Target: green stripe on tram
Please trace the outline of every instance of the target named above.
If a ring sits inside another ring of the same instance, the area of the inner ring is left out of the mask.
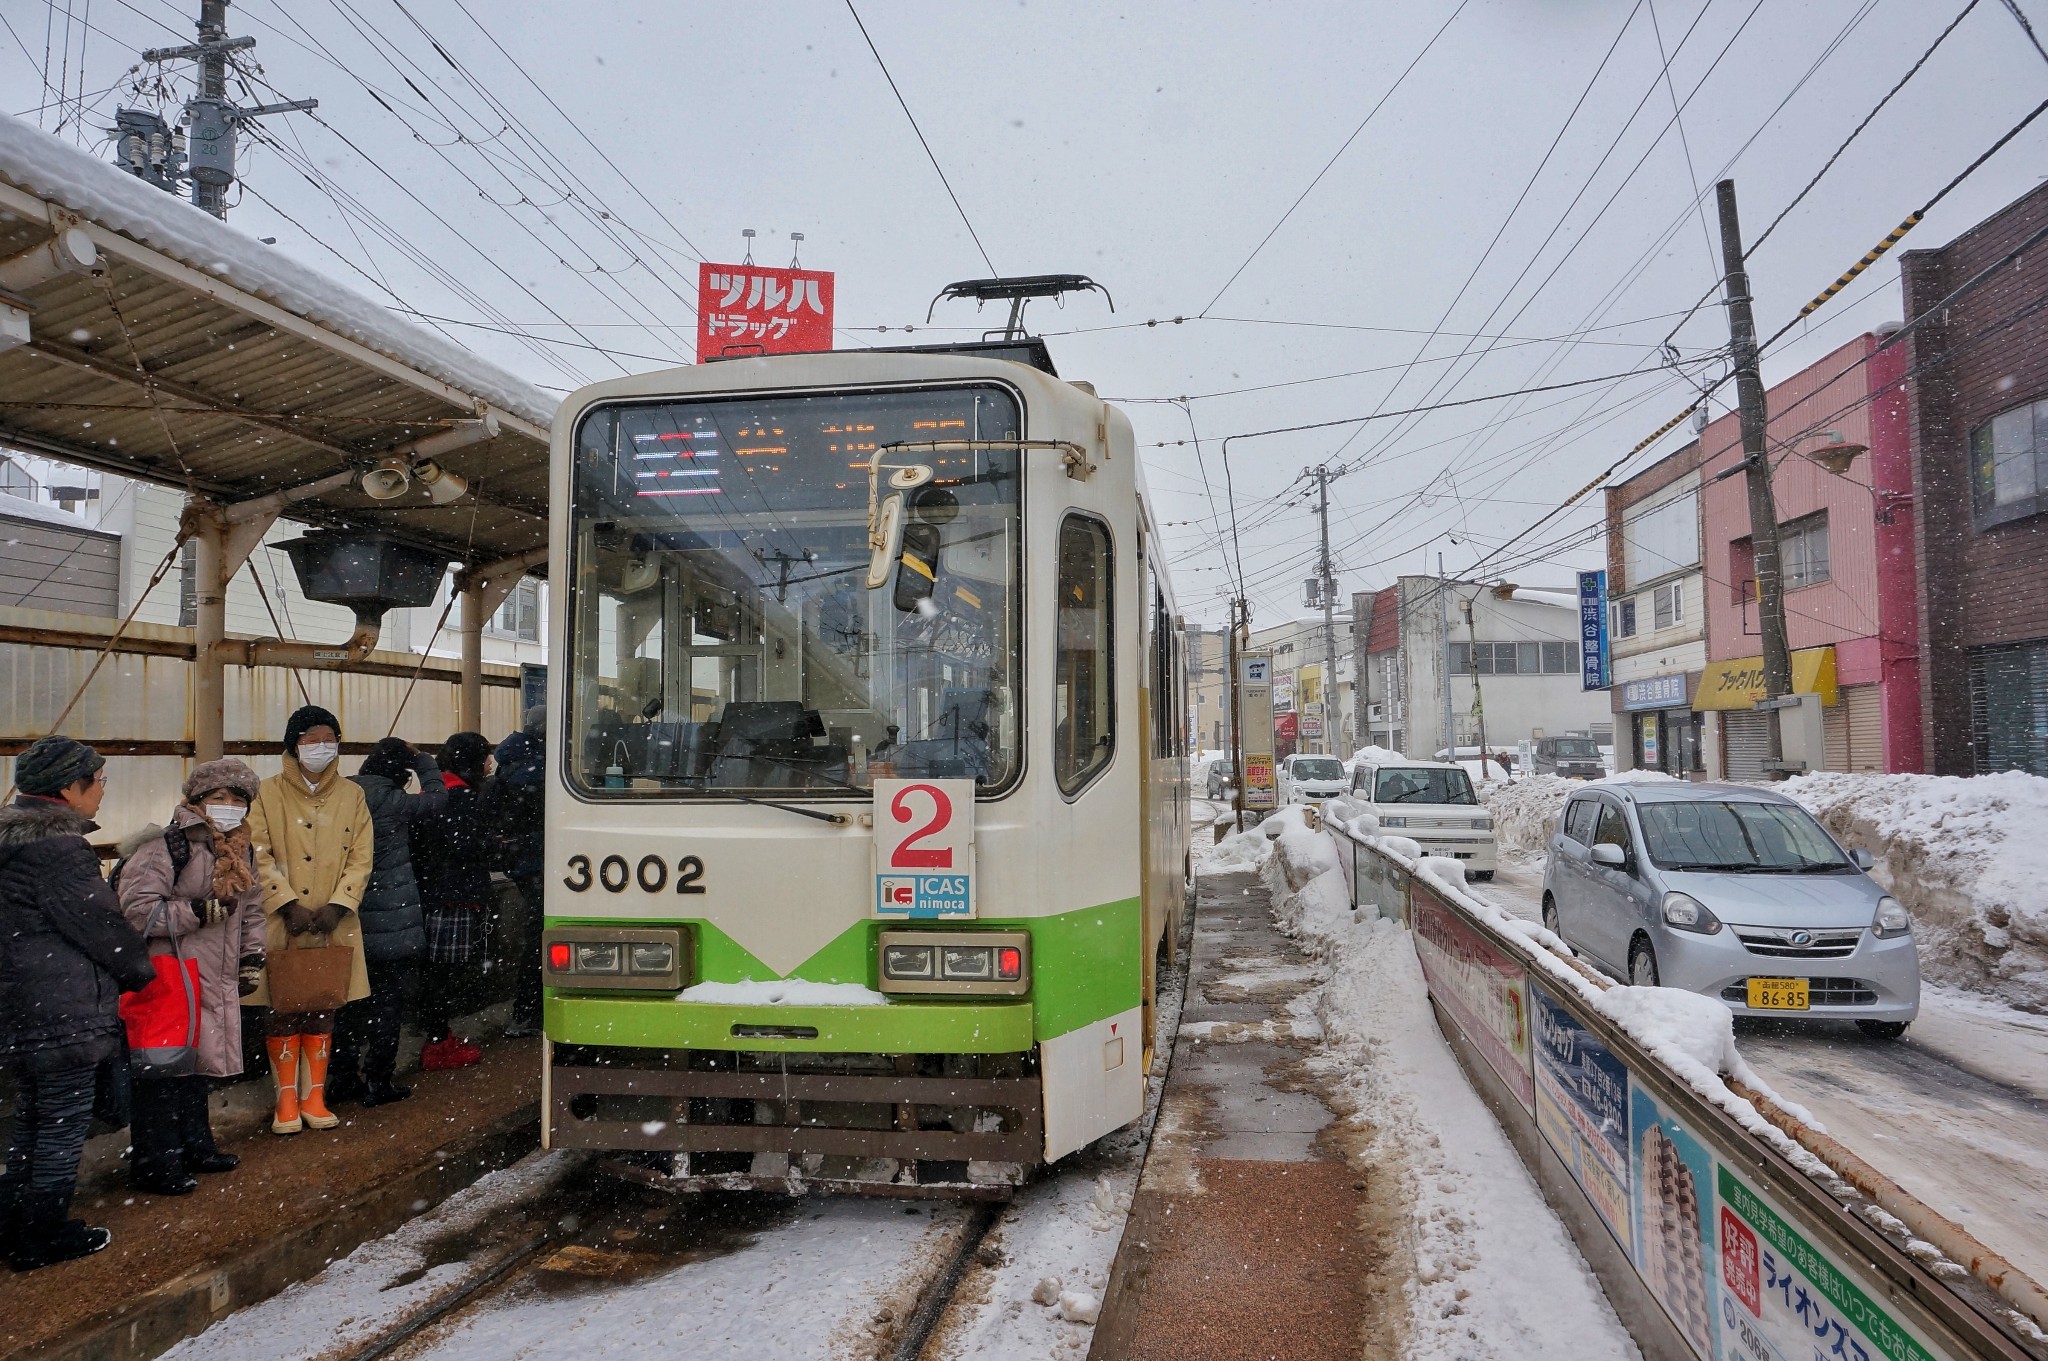
[[[1140,902],[1136,897],[1044,917],[977,919],[977,926],[1028,930],[1032,935],[1032,990],[1027,999],[896,999],[886,1006],[809,1007],[682,1003],[645,998],[549,995],[546,1004],[547,1031],[558,1042],[653,1047],[724,1048],[824,1052],[1014,1052],[1140,1005],[1142,959]],[[883,929],[903,924],[869,920],[854,924],[786,975],[777,973],[711,922],[693,921],[698,981],[732,982],[785,979],[873,986],[875,937]],[[731,1035],[734,1025],[816,1028],[817,1037]],[[616,921],[550,916],[547,926],[618,925]],[[667,923],[635,921],[636,927]]]

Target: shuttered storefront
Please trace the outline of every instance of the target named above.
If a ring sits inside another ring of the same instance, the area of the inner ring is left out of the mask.
[[[1769,743],[1768,714],[1753,710],[1727,710],[1722,715],[1725,775],[1731,782],[1765,783]]]
[[[1881,772],[1885,769],[1882,717],[1879,689],[1874,685],[1841,686],[1839,703],[1823,712],[1826,769],[1837,771]]]
[[[2014,769],[2048,777],[2048,641],[1969,650],[1969,663],[1971,726],[1975,770],[1978,774]]]

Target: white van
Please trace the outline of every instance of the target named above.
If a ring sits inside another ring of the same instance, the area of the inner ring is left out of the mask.
[[[1427,854],[1454,858],[1465,862],[1469,877],[1479,880],[1492,880],[1496,866],[1496,847],[1491,816],[1478,802],[1468,773],[1458,765],[1433,761],[1360,759],[1354,766],[1350,797],[1368,805],[1383,831],[1416,840]]]

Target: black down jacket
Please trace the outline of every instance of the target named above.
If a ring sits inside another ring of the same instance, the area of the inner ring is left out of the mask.
[[[361,774],[351,777],[363,790],[373,823],[373,872],[359,909],[365,961],[384,962],[421,957],[425,950],[422,902],[414,866],[410,831],[417,820],[440,813],[448,795],[433,757],[419,752],[415,768],[422,787],[420,794],[408,793],[400,780],[377,774]]]
[[[61,802],[24,795],[0,811],[0,1061],[11,1064],[33,1059],[46,1068],[94,1064],[118,1052],[121,1023],[116,1010],[121,993],[145,987],[155,977],[144,941],[123,918],[115,892],[102,877],[97,856],[85,838],[97,825]]]

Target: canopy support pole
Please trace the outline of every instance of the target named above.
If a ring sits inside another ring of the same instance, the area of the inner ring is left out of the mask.
[[[194,547],[195,646],[191,688],[192,731],[195,763],[217,760],[224,755],[224,659],[220,645],[226,637],[226,599],[228,570],[226,564],[226,527],[216,505],[196,498],[189,499],[187,511]]]

